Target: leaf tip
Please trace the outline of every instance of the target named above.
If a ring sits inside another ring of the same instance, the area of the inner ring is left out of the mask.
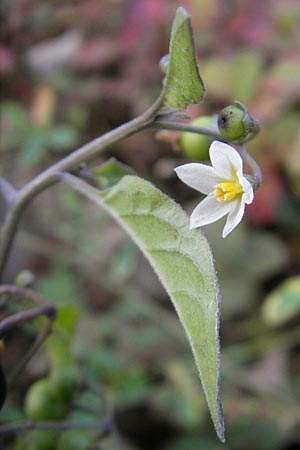
[[[217,419],[214,423],[216,432],[219,439],[222,443],[225,443],[225,428],[223,412],[220,400],[218,403],[218,406]]]
[[[177,8],[176,12],[176,16],[179,15],[186,17],[190,17],[189,13],[187,11],[183,6],[181,6]]]

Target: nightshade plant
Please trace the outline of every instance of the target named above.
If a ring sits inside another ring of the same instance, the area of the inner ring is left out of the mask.
[[[189,15],[183,8],[178,8],[172,28],[169,53],[160,64],[165,75],[161,94],[152,106],[142,115],[86,144],[38,175],[17,192],[4,178],[0,180],[0,190],[6,209],[1,229],[0,270],[3,277],[9,254],[23,211],[35,196],[45,189],[59,182],[76,191],[106,210],[129,234],[150,262],[170,297],[189,341],[218,438],[224,443],[224,424],[220,396],[219,289],[211,248],[206,238],[197,227],[210,223],[227,214],[228,218],[223,233],[223,238],[239,223],[243,216],[245,205],[252,202],[255,190],[259,187],[262,177],[258,166],[246,151],[244,142],[255,136],[259,129],[257,123],[242,104],[237,102],[220,113],[218,122],[206,127],[198,127],[182,122],[182,112],[191,104],[198,104],[203,100],[205,89],[198,70]],[[212,166],[192,163],[176,168],[177,175],[190,186],[207,195],[189,218],[179,205],[149,182],[140,178],[129,169],[111,159],[99,167],[88,169],[82,168],[82,164],[94,157],[109,146],[145,128],[177,130],[203,134],[215,139],[210,148],[210,157]],[[10,317],[0,324],[1,338],[8,329],[42,314],[47,316],[49,323],[55,320],[55,310],[36,293],[16,286],[3,284],[0,294],[7,296],[28,296],[40,305],[36,308]],[[51,329],[50,324],[35,346],[35,351]],[[3,402],[5,397],[5,378],[2,373],[1,388]],[[243,159],[253,172],[245,175],[243,171]]]

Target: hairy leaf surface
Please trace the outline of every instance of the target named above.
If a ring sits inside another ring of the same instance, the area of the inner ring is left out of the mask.
[[[219,438],[224,441],[224,428],[219,389],[219,372],[220,368],[219,347],[219,295],[212,254],[208,243],[200,230],[189,230],[189,219],[180,206],[148,182],[135,176],[125,176],[114,186],[104,191],[100,191],[90,186],[84,182],[70,175],[66,175],[64,181],[92,200],[104,207],[127,231],[142,251],[151,264],[169,295],[171,299],[188,338],[196,363],[213,421]]]
[[[168,110],[174,110],[186,109],[189,104],[195,104],[200,103],[205,93],[205,89],[200,76],[196,60],[192,29],[189,15],[184,8],[180,7],[177,10],[173,24],[171,34],[168,63],[166,71],[167,73],[164,89],[164,107]]]

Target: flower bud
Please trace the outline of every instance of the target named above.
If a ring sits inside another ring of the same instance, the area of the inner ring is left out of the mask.
[[[170,56],[169,54],[165,54],[160,60],[160,68],[163,74],[166,75],[167,75],[169,66]]]
[[[15,280],[16,285],[23,288],[27,288],[32,286],[34,284],[35,278],[34,274],[31,271],[27,270],[22,270],[17,276]]]
[[[228,140],[232,142],[240,144],[252,139],[260,130],[258,122],[252,117],[246,107],[240,102],[236,101],[235,105],[231,105],[224,108],[218,115],[218,127],[221,134]]]

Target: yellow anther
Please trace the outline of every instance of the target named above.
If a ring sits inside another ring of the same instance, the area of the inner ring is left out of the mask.
[[[217,199],[221,202],[225,202],[233,200],[233,199],[244,192],[242,186],[237,182],[221,182],[216,185],[214,189],[214,194]]]

